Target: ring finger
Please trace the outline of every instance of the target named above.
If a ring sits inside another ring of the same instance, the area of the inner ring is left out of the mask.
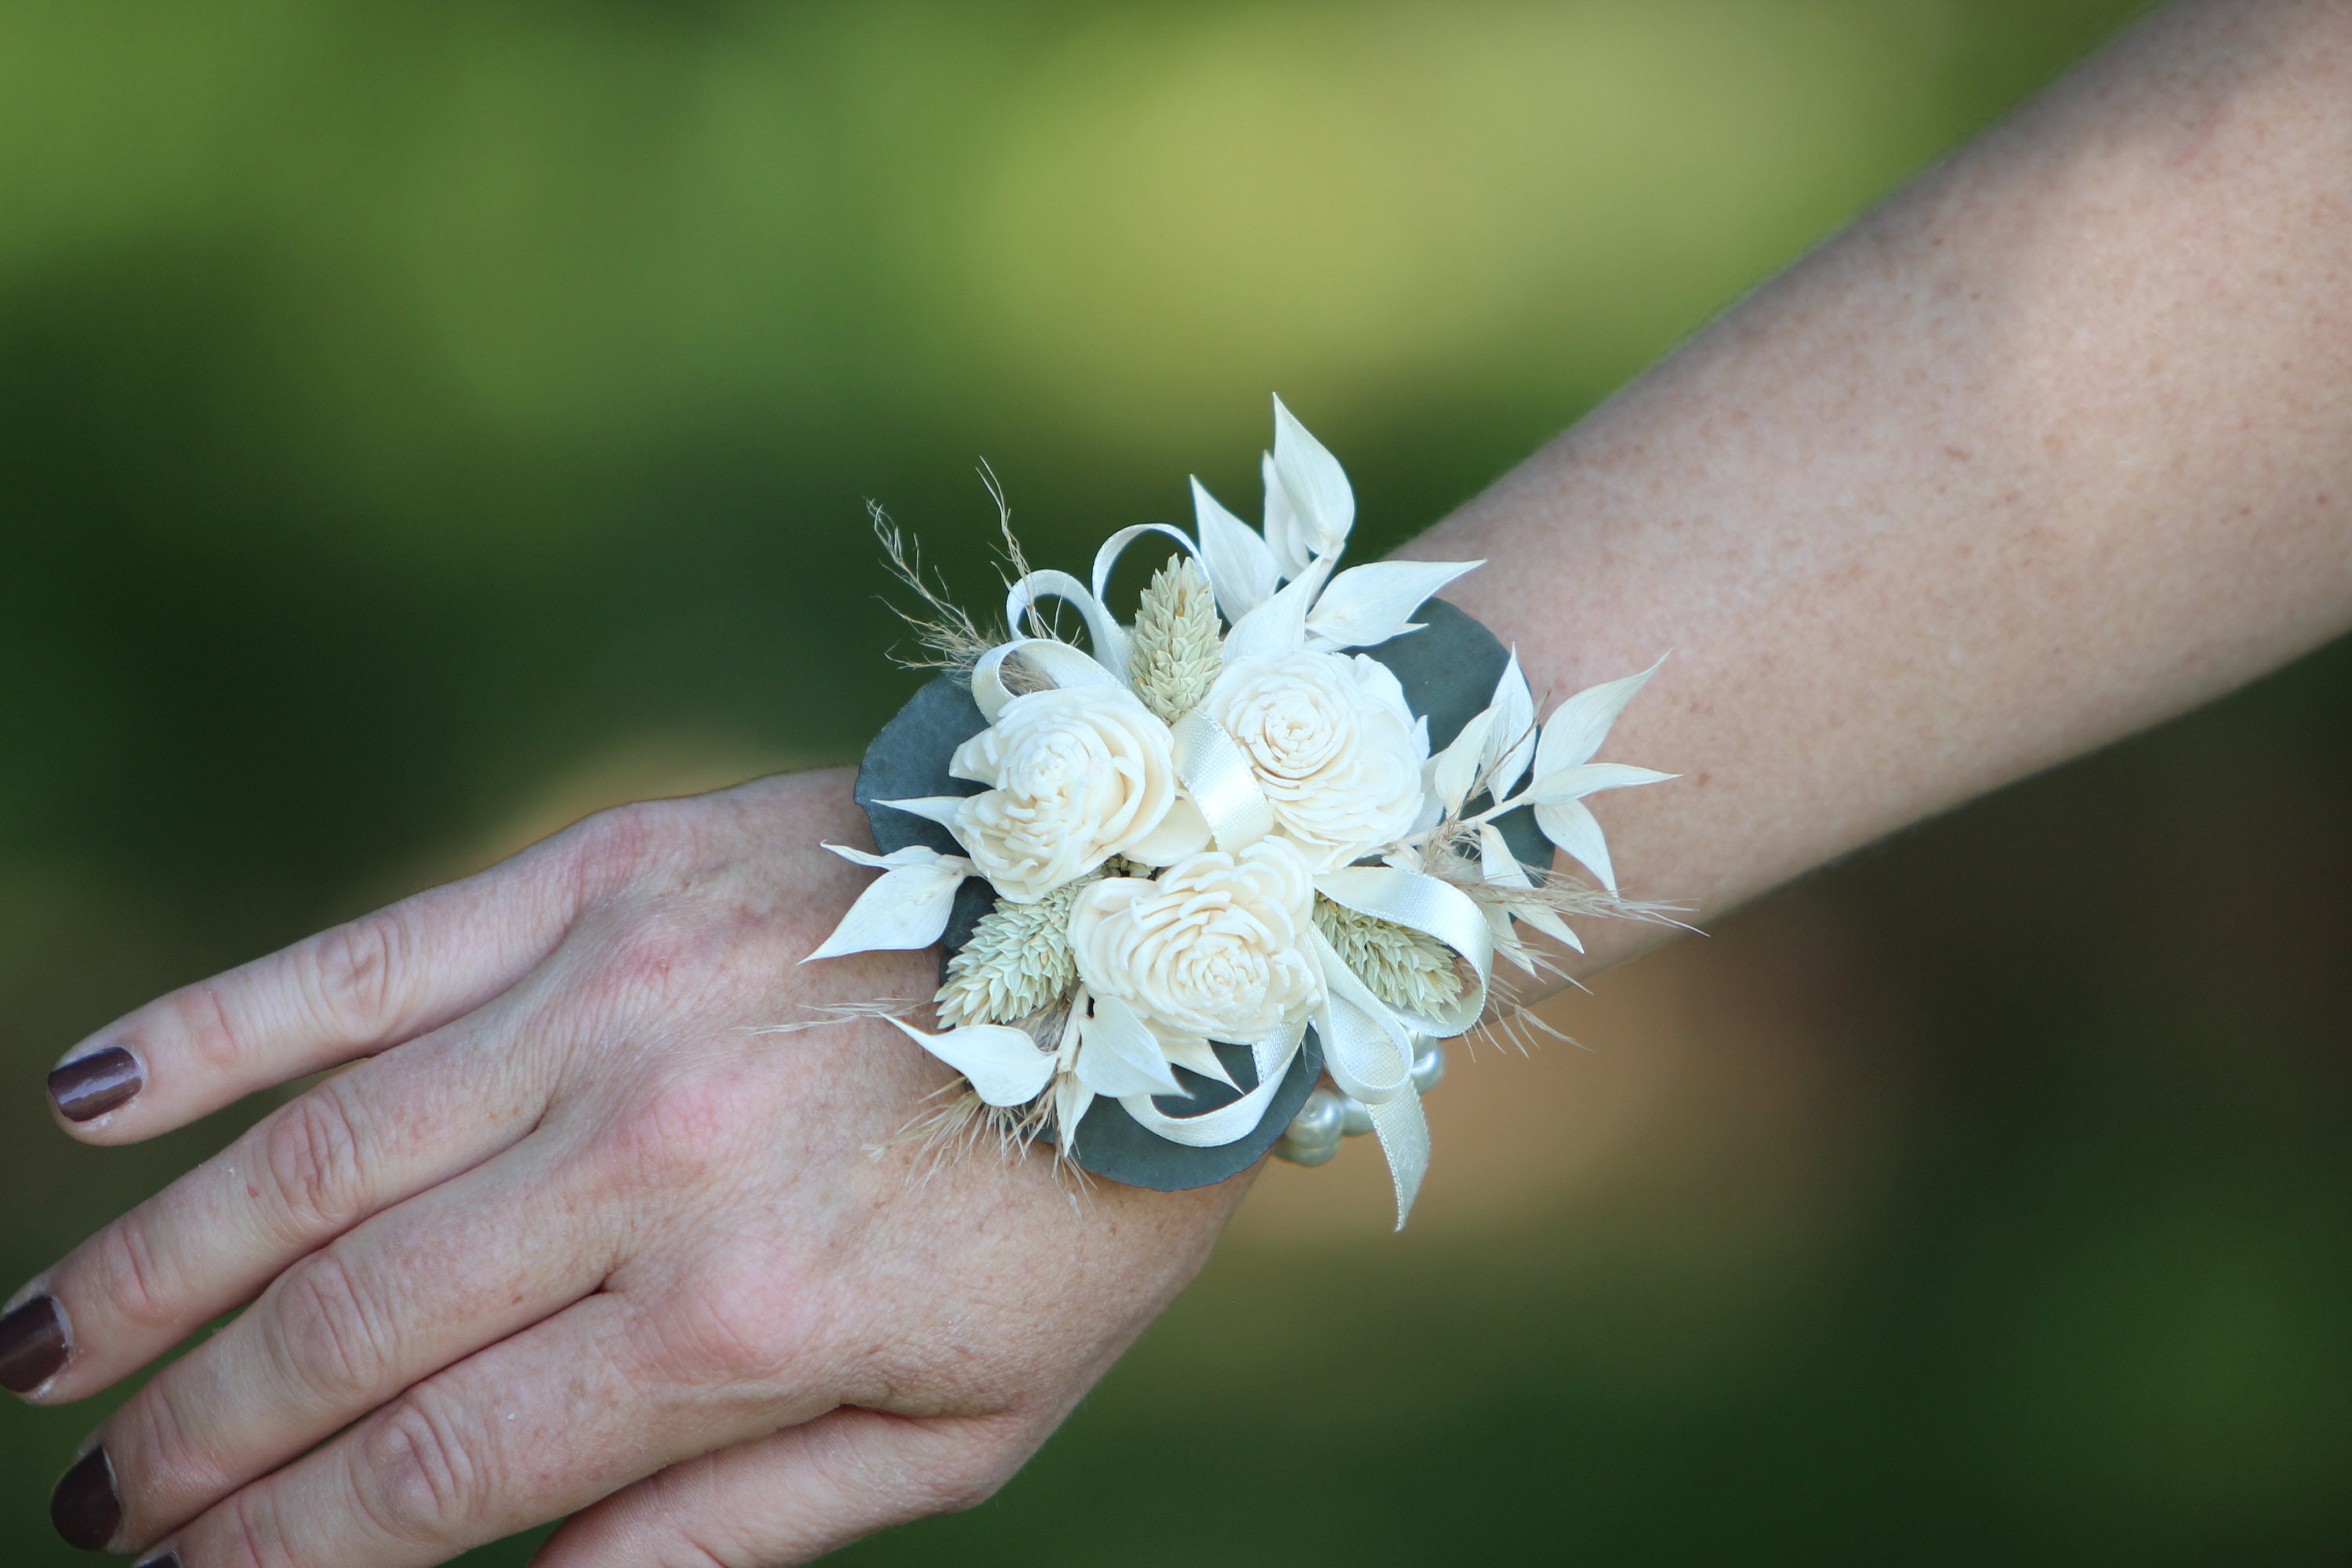
[[[83,1548],[152,1539],[463,1357],[558,1312],[593,1290],[611,1268],[613,1247],[588,1205],[567,1204],[544,1168],[551,1161],[530,1144],[381,1215],[288,1269],[231,1325],[157,1375],[102,1427],[98,1442],[60,1484],[54,1510],[61,1531]]]
[[[230,1147],[81,1245],[47,1273],[18,1292],[0,1336],[26,1339],[27,1323],[51,1340],[42,1365],[11,1343],[10,1366],[32,1373],[10,1384],[41,1404],[84,1398],[144,1365],[206,1321],[248,1300],[289,1264],[394,1204],[482,1163],[523,1137],[545,1107],[551,1077],[535,1048],[505,1022],[517,1002],[511,997],[437,1034],[388,1052],[320,1084],[264,1119]]]

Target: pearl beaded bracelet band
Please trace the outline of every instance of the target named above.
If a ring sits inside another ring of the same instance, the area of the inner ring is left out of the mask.
[[[1077,1167],[1125,1184],[1173,1190],[1225,1180],[1269,1152],[1304,1165],[1328,1162],[1349,1133],[1378,1134],[1404,1224],[1428,1162],[1428,1133],[1419,1098],[1444,1070],[1440,1040],[1466,1033],[1491,1013],[1496,955],[1534,975],[1549,962],[1520,928],[1581,948],[1563,916],[1630,915],[1586,796],[1673,776],[1591,758],[1651,671],[1580,691],[1542,722],[1515,654],[1434,592],[1481,563],[1392,561],[1336,570],[1353,522],[1354,498],[1339,464],[1277,401],[1262,534],[1192,484],[1197,536],[1158,522],[1121,528],[1097,552],[1089,584],[1060,570],[1028,571],[1005,531],[1014,572],[1002,634],[987,634],[924,580],[886,520],[876,518],[893,564],[927,607],[911,620],[939,673],[877,736],[856,782],[877,848],[833,851],[881,872],[811,958],[943,943],[935,1033],[879,1005],[871,1008],[961,1074],[962,1089],[931,1123],[942,1133],[983,1121],[1019,1142],[1047,1141]],[[1156,533],[1181,547],[1122,625],[1105,605],[1111,571],[1127,547]],[[1050,596],[1078,610],[1088,647],[1055,637],[1036,610]],[[1597,887],[1549,869],[1555,846],[1591,875]]]

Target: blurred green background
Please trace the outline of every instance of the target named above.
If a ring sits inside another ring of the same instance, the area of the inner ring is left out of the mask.
[[[1374,550],[1437,519],[1751,285],[2097,45],[2133,8],[2116,0],[1572,0],[1560,4],[755,5],[736,0],[9,1],[0,6],[0,1047],[16,1090],[0,1102],[1,1261],[19,1279],[236,1131],[248,1109],[134,1152],[80,1151],[47,1126],[37,1077],[77,1037],[147,997],[484,859],[604,802],[850,756],[904,693],[862,501],[882,500],[971,597],[990,581],[980,456],[1003,477],[1033,555],[1060,561],[1119,522],[1183,516],[1186,472],[1251,510],[1270,390],[1279,390],[1350,467]],[[998,1500],[854,1549],[856,1563],[1416,1563],[1467,1561],[2342,1563],[2352,1553],[2352,659],[2340,646],[2207,712],[1937,823],[1603,984],[1557,1017],[1593,1048],[1460,1064],[1433,1105],[1444,1152],[1412,1233],[1386,1236],[1375,1155],[1272,1175],[1205,1278]],[[0,1561],[61,1563],[44,1497],[97,1409],[0,1414]]]

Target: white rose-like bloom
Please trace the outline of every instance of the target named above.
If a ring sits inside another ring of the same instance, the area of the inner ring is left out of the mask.
[[[1249,1044],[1278,1037],[1306,1021],[1323,999],[1320,973],[1307,950],[1314,897],[1311,872],[1295,847],[1279,838],[1266,838],[1235,855],[1212,851],[1191,856],[1168,868],[1156,881],[1108,878],[1080,891],[1070,918],[1069,937],[1080,976],[1095,992],[1124,1001],[1160,1037]]]
[[[1426,726],[1412,715],[1393,672],[1370,656],[1304,651],[1236,659],[1227,665],[1204,702],[1203,710],[1227,731],[1242,749],[1271,805],[1278,830],[1297,842],[1318,871],[1344,865],[1410,834],[1421,812],[1428,743]]]
[[[1142,848],[1168,822],[1178,795],[1170,730],[1123,687],[1097,684],[1028,693],[1006,703],[991,727],[965,742],[950,758],[950,774],[991,786],[958,805],[951,832],[1001,897],[1019,904],[1034,901],[1118,854]]]

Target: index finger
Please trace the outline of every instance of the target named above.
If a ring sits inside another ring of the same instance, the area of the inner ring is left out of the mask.
[[[73,1136],[98,1144],[127,1143],[168,1131],[254,1091],[387,1048],[439,1027],[492,999],[545,957],[594,892],[644,851],[651,806],[630,806],[602,814],[474,877],[426,891],[150,1003],[82,1041],[47,1077],[52,1108]]]

